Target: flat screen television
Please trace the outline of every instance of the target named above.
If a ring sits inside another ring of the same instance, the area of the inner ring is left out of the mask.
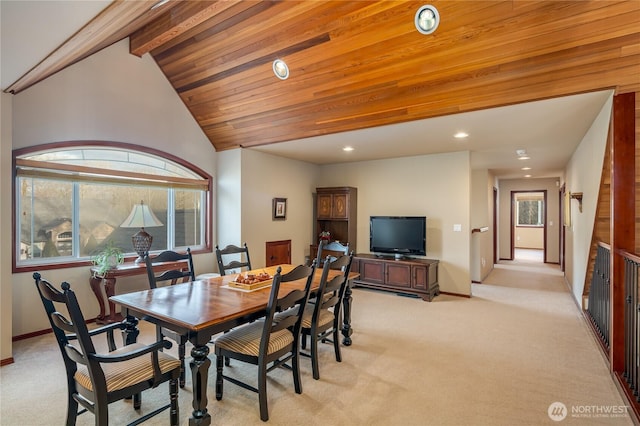
[[[426,217],[422,216],[370,216],[370,252],[377,253],[394,254],[396,258],[401,258],[405,255],[426,255]]]

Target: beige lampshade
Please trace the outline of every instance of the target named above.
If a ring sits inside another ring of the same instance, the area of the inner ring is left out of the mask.
[[[153,237],[144,230],[145,227],[162,226],[162,222],[158,219],[150,208],[141,201],[139,204],[134,205],[130,214],[120,226],[124,228],[142,228],[137,233],[132,236],[133,247],[138,256],[135,262],[139,263],[143,261],[145,255],[149,252],[153,239]]]

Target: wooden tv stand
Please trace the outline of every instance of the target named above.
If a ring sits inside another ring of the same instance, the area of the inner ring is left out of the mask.
[[[438,281],[438,260],[420,258],[416,259],[406,258],[397,260],[392,256],[379,256],[371,254],[358,254],[354,256],[351,270],[359,273],[359,277],[353,280],[352,285],[419,295],[424,301],[430,301],[440,293]]]

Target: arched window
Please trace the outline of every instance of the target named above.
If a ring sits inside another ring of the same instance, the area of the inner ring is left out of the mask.
[[[128,144],[108,142],[67,142],[14,151],[15,179],[15,255],[14,270],[25,270],[61,267],[78,262],[87,262],[91,256],[107,244],[112,244],[124,250],[126,254],[134,255],[131,237],[138,230],[121,226],[134,206],[142,202],[148,206],[160,221],[160,225],[144,229],[153,236],[151,252],[169,249],[181,250],[189,247],[194,251],[209,249],[209,222],[211,179],[206,173],[182,160],[162,152]]]

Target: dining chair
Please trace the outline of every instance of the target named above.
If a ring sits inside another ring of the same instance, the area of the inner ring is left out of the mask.
[[[153,258],[148,254],[144,257],[146,266],[149,283],[151,288],[156,288],[159,282],[171,281],[172,285],[177,283],[180,279],[184,282],[195,281],[195,274],[192,256],[190,248],[186,248],[186,253],[179,253],[175,251],[167,250],[162,252]],[[163,271],[156,275],[154,267],[163,262],[181,262],[185,264],[182,268],[167,270]]]
[[[174,285],[180,280],[183,282],[195,281],[195,274],[192,256],[190,248],[187,248],[186,253],[180,253],[169,250],[164,251],[152,258],[148,254],[144,256],[150,289],[156,289],[159,283],[170,282],[170,285]],[[184,388],[186,381],[186,368],[185,363],[187,336],[178,333],[172,330],[156,326],[157,338],[159,340],[166,336],[178,344],[178,356],[181,362],[180,387]],[[156,274],[154,267],[164,262],[180,262],[185,265],[181,268],[166,270]]]
[[[216,369],[216,399],[221,400],[223,396],[223,381],[225,380],[259,394],[260,418],[264,421],[268,421],[267,373],[278,367],[290,368],[293,372],[293,379],[296,394],[302,393],[299,364],[299,346],[301,315],[308,299],[315,268],[315,263],[311,266],[299,265],[288,273],[283,275],[279,266],[274,276],[264,319],[237,328],[215,339]],[[223,374],[224,361],[227,357],[258,366],[257,387]],[[284,297],[279,297],[280,284],[302,279],[307,280],[304,289],[291,290]],[[289,310],[296,313],[279,322],[274,321],[274,313]],[[290,360],[292,365],[285,364]]]
[[[224,276],[229,270],[246,268],[246,270],[252,270],[248,247],[245,241],[242,248],[234,245],[228,245],[221,250],[217,244],[216,247],[216,256],[220,275]],[[229,258],[226,256],[233,256],[233,260],[229,260],[226,264],[223,260]],[[237,260],[239,254],[241,260]],[[244,255],[244,260],[241,259]]]
[[[348,278],[353,258],[353,252],[349,255],[344,255],[333,261],[326,261],[323,270],[319,287],[314,303],[306,303],[301,322],[301,348],[306,349],[307,336],[310,336],[310,354],[301,351],[301,355],[311,357],[313,376],[317,381],[320,377],[319,370],[318,341],[333,343],[336,361],[342,362],[339,337],[341,321],[341,311],[342,301],[348,282]],[[340,270],[344,272],[331,279],[327,279],[329,269]]]
[[[327,243],[323,240],[319,243],[316,259],[316,263],[319,267],[323,265],[326,258],[329,254],[331,262],[340,256],[349,254],[349,244],[343,244],[337,241],[334,241]]]
[[[89,331],[76,297],[68,282],[61,283],[61,291],[45,280],[36,272],[33,277],[42,302],[60,349],[65,366],[67,379],[67,411],[66,426],[76,425],[77,416],[87,411],[93,412],[96,426],[109,426],[109,404],[133,396],[133,406],[137,411],[141,406],[141,392],[147,389],[154,388],[165,382],[169,382],[169,395],[170,403],[139,418],[130,425],[137,424],[150,418],[170,407],[170,425],[178,425],[179,412],[178,399],[178,381],[181,369],[180,361],[160,351],[170,348],[172,344],[164,339],[149,345],[135,343],[116,349],[113,330],[124,330],[124,323],[113,323]],[[98,353],[91,338],[105,335],[108,353]],[[70,320],[57,310],[57,305],[66,307]],[[80,404],[84,409],[77,411]]]

